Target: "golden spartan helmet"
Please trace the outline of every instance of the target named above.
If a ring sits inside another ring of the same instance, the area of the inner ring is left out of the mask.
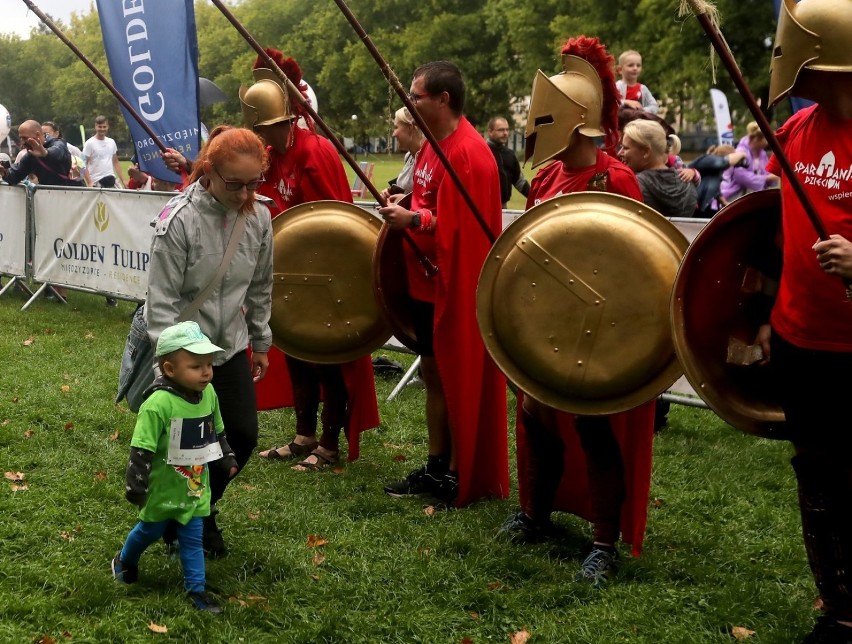
[[[525,135],[526,141],[525,162],[531,159],[533,169],[568,148],[572,135],[575,130],[588,137],[604,136],[601,123],[603,93],[601,81],[595,69],[588,61],[573,55],[562,55],[563,72],[548,78],[542,71],[538,70],[532,86],[530,107]]]
[[[849,43],[852,38],[852,0],[803,0],[797,4],[795,0],[784,0],[781,7],[770,69],[769,104],[773,106],[791,91],[802,68],[806,68],[820,71],[841,72],[852,71],[852,53],[849,48]]]
[[[281,85],[271,70],[260,68],[253,71],[256,82],[250,87],[240,87],[239,94],[245,126],[250,129],[260,126],[273,124],[285,121],[289,121],[295,118],[290,105],[290,101],[286,91]]]

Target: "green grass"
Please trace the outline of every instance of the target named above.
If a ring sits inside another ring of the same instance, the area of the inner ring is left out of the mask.
[[[494,539],[499,525],[517,507],[516,490],[510,500],[482,502],[464,510],[427,515],[418,501],[387,498],[380,489],[385,481],[404,475],[424,459],[423,390],[409,386],[393,403],[384,402],[395,381],[378,379],[383,426],[363,435],[362,458],[337,472],[297,473],[286,464],[253,459],[224,497],[220,523],[231,551],[226,559],[208,562],[209,585],[227,602],[225,615],[216,618],[194,612],[182,595],[180,565],[156,545],[142,558],[140,583],[128,588],[115,583],[107,565],[136,519],[134,511],[123,499],[123,478],[135,415],[112,404],[119,359],[133,306],[127,302],[106,309],[102,298],[72,291],[68,307],[42,302],[21,313],[22,297],[12,293],[0,298],[0,470],[24,473],[28,490],[13,492],[11,481],[0,481],[0,643],[33,642],[46,635],[57,641],[92,642],[380,642],[411,643],[508,642],[510,634],[526,628],[533,643],[730,642],[733,625],[756,631],[753,642],[797,642],[811,627],[815,594],[801,543],[788,445],[742,436],[705,410],[674,407],[669,427],[657,437],[648,532],[643,556],[633,560],[623,548],[621,575],[600,592],[573,581],[589,531],[586,523],[565,514],[555,518],[571,535],[559,543],[524,548]],[[291,411],[262,412],[260,449],[288,442],[294,422]],[[328,539],[328,545],[309,549],[306,539],[313,534]],[[152,635],[149,621],[169,627],[166,635]],[[411,356],[391,355],[409,363]]]

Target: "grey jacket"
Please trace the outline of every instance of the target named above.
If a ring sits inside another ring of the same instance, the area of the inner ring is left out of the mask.
[[[641,103],[644,111],[654,114],[657,114],[659,108],[658,103],[646,85],[640,83],[641,93],[640,103]],[[616,86],[618,91],[623,100],[626,93],[626,82],[623,80],[616,80]]]
[[[177,322],[178,316],[215,275],[222,261],[238,213],[225,207],[213,198],[199,182],[195,182],[170,202],[152,223],[154,227],[148,278],[148,292],[145,309],[149,338],[155,347],[160,333],[167,327]],[[213,343],[225,349],[217,357],[214,364],[222,364],[247,347],[250,339],[253,351],[266,352],[271,347],[272,335],[268,324],[271,311],[272,271],[272,240],[270,211],[263,203],[255,202],[253,214],[248,216],[244,233],[233,259],[222,280],[192,318]]]
[[[648,205],[667,217],[692,217],[697,206],[697,192],[694,184],[685,182],[680,179],[675,169],[671,168],[643,170],[637,174],[644,202]]]

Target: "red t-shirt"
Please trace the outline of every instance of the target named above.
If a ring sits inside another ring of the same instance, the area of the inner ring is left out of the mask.
[[[336,149],[328,140],[321,136],[294,125],[293,130],[293,144],[284,156],[267,147],[269,154],[269,167],[265,173],[265,179],[257,192],[274,200],[282,212],[293,206],[314,201],[331,199],[348,202],[352,201],[350,186]]]
[[[527,203],[527,209],[543,201],[560,195],[588,191],[589,182],[596,174],[607,173],[607,184],[606,191],[642,201],[641,189],[635,174],[629,167],[598,149],[596,164],[585,168],[566,168],[561,161],[554,161],[539,171],[532,181]]]
[[[787,180],[782,179],[783,267],[778,295],[771,316],[771,325],[784,339],[801,348],[826,351],[852,352],[852,304],[848,301],[843,282],[836,276],[826,274],[820,267],[812,247],[819,237]],[[823,222],[828,234],[837,234],[852,241],[852,120],[835,119],[815,104],[796,113],[777,132],[777,136],[807,195]],[[781,176],[780,164],[773,155],[766,171]]]

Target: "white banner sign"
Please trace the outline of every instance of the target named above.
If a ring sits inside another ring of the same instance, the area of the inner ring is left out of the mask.
[[[4,274],[21,277],[25,277],[27,240],[26,233],[27,229],[26,188],[22,186],[10,186],[2,185],[0,189],[0,274]]]
[[[118,191],[109,190],[95,191],[43,187],[36,190],[33,201],[35,238],[33,256],[33,279],[57,285],[83,288],[130,299],[143,300],[146,296],[150,245],[153,230],[149,224],[172,195],[165,193]]]
[[[713,106],[716,125],[718,144],[734,145],[734,135],[727,97],[722,91],[712,88],[710,91],[711,99]]]

